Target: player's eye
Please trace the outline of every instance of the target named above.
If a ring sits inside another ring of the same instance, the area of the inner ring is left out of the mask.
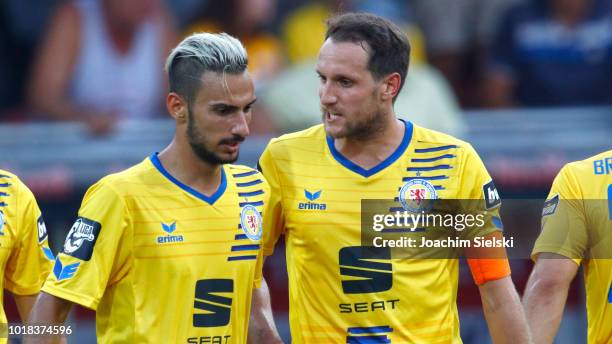
[[[348,79],[343,78],[339,80],[338,83],[341,87],[349,87],[353,85],[353,83],[352,81]]]
[[[223,116],[231,114],[232,110],[232,108],[227,106],[220,106],[215,108],[215,112]]]

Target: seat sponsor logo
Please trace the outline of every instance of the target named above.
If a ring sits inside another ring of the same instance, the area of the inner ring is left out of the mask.
[[[373,247],[351,246],[342,248],[339,252],[339,259],[340,273],[342,277],[342,290],[346,294],[372,293],[385,291],[392,288],[393,280],[392,275],[391,252],[389,247],[385,247],[379,248]],[[390,260],[387,262],[380,262],[375,260]]]
[[[225,326],[229,324],[231,312],[233,287],[233,279],[204,279],[196,281],[193,320],[193,327],[214,327]]]

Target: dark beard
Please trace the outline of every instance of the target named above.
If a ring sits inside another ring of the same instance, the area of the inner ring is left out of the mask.
[[[190,109],[188,110],[187,137],[188,141],[193,151],[200,160],[211,165],[218,165],[230,163],[234,163],[238,158],[238,153],[234,158],[228,159],[223,159],[205,146],[204,141],[204,137],[198,132]],[[234,141],[242,142],[245,139],[239,136],[234,136],[233,139],[225,139],[220,142],[220,144],[233,142]]]
[[[345,138],[358,141],[365,141],[375,136],[379,133],[384,130],[386,126],[385,115],[377,111],[373,116],[359,123],[355,123],[349,122],[345,128],[344,132],[339,136],[333,139],[341,139]]]

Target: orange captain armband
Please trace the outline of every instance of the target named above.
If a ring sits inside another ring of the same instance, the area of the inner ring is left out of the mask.
[[[508,260],[506,255],[505,248],[501,247],[495,248],[474,247],[466,249],[467,257],[467,261],[471,271],[474,281],[479,286],[487,282],[500,279],[510,275],[511,272]],[[501,239],[503,236],[501,232],[494,232],[484,237],[484,239]]]

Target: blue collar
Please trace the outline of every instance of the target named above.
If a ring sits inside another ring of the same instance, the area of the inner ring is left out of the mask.
[[[210,196],[207,196],[174,178],[163,166],[160,161],[158,157],[158,152],[154,152],[156,153],[151,154],[149,158],[158,171],[169,180],[176,185],[185,191],[199,199],[200,199],[211,205],[212,205],[222,196],[225,191],[227,187],[227,181],[224,169],[222,166],[221,171],[221,181],[217,191]]]
[[[413,126],[411,122],[399,119],[404,123],[405,129],[403,138],[400,144],[394,152],[388,157],[377,165],[369,169],[365,169],[352,162],[336,150],[333,137],[327,136],[326,139],[328,147],[332,155],[336,161],[348,169],[366,178],[375,174],[381,171],[396,161],[399,157],[403,155],[411,140],[413,132]]]

